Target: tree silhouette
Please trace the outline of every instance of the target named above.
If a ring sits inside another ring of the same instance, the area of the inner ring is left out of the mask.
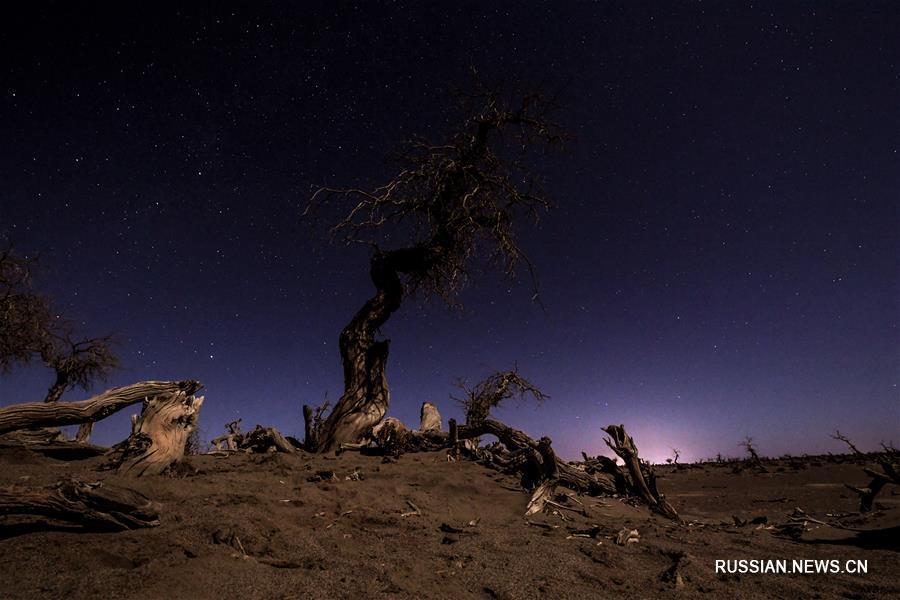
[[[51,327],[53,319],[48,300],[34,292],[32,285],[31,268],[31,261],[18,256],[10,249],[0,250],[0,372],[9,373],[15,365],[29,364],[34,358],[39,356]]]
[[[119,361],[112,351],[112,336],[81,339],[75,339],[67,326],[64,332],[54,332],[42,350],[42,358],[46,366],[53,369],[56,377],[45,398],[45,402],[56,402],[67,390],[77,387],[87,390],[94,381],[105,381],[112,372],[119,367]]]
[[[331,450],[343,443],[357,443],[369,429],[383,418],[389,404],[389,388],[384,374],[390,341],[377,338],[378,331],[400,306],[404,296],[419,293],[436,295],[450,303],[467,280],[470,266],[476,255],[500,265],[508,276],[514,276],[518,263],[525,262],[533,278],[532,265],[519,246],[512,223],[520,216],[535,218],[549,206],[526,163],[528,152],[561,139],[560,129],[546,118],[552,104],[541,94],[510,95],[478,84],[476,92],[460,94],[461,126],[440,145],[419,139],[407,142],[399,155],[400,171],[389,182],[373,190],[321,188],[314,196],[311,206],[340,199],[352,199],[351,208],[330,231],[345,243],[366,243],[372,248],[370,275],[376,291],[341,332],[339,344],[344,374],[344,393],[314,433],[319,450]],[[391,237],[404,239],[400,246],[385,250],[378,244]]]
[[[55,373],[55,378],[46,395],[45,402],[57,402],[64,392],[76,386],[88,389],[93,382],[105,380],[120,364],[113,352],[111,336],[91,338],[77,338],[70,322],[55,314],[50,299],[36,292],[32,284],[32,261],[22,258],[10,249],[4,249],[0,254],[0,372],[8,373],[15,365],[26,365],[38,359]]]

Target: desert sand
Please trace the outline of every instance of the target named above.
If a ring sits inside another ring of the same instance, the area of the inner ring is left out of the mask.
[[[866,484],[859,457],[819,457],[767,462],[770,473],[734,472],[730,463],[658,468],[659,486],[686,522],[682,526],[619,498],[577,497],[564,509],[523,517],[530,495],[520,488],[518,479],[468,460],[448,461],[446,451],[405,454],[396,460],[347,452],[341,456],[273,453],[188,456],[171,474],[127,479],[102,468],[105,457],[63,461],[26,448],[0,449],[0,484],[48,485],[66,476],[134,488],[163,505],[158,527],[111,533],[93,532],[32,517],[0,517],[0,574],[3,598],[602,598],[696,597],[715,598],[886,598],[900,595],[900,497],[895,489],[885,489],[870,516],[853,518],[859,500],[843,483]],[[808,559],[867,562],[865,574],[716,574],[715,560]],[[844,523],[882,531],[865,535],[810,523],[797,539],[777,533],[796,507],[817,518],[847,513]],[[614,539],[623,528],[638,531],[638,540],[618,545]]]

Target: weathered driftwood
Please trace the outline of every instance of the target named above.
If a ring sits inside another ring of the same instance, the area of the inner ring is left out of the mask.
[[[31,403],[21,404],[0,408],[0,434],[12,431],[42,427],[56,427],[98,421],[128,406],[149,398],[166,397],[176,393],[193,394],[203,386],[199,382],[187,380],[174,382],[170,381],[145,381],[110,390],[86,400],[75,402]]]
[[[398,454],[402,452],[407,451],[414,447],[413,442],[413,438],[416,432],[409,430],[400,420],[393,417],[387,417],[372,428],[372,438],[386,454]]]
[[[171,465],[183,458],[187,440],[197,426],[198,413],[205,398],[192,396],[180,390],[166,396],[159,396],[145,401],[140,416],[132,416],[132,433],[125,442],[117,468],[119,473],[139,476],[149,474],[160,474]]]
[[[227,434],[214,438],[211,442],[218,451],[243,451],[253,453],[279,452],[292,453],[298,448],[293,444],[275,428],[258,425],[247,434],[240,431],[240,418],[225,425]]]
[[[421,407],[420,414],[420,424],[419,431],[423,432],[428,431],[442,431],[442,421],[440,413],[435,405],[428,402],[424,402]]]
[[[225,424],[226,433],[211,440],[211,444],[219,451],[237,451],[239,442],[244,437],[240,430],[240,424],[243,419],[239,419]]]
[[[34,488],[16,485],[0,488],[0,515],[35,515],[80,526],[85,528],[115,531],[155,526],[159,524],[159,505],[136,491],[103,483],[88,483],[75,479],[68,479],[46,488]]]
[[[25,429],[13,431],[0,435],[0,443],[28,446],[43,445],[48,445],[65,441],[65,437],[60,429],[56,428],[46,428],[42,427],[34,429]]]
[[[668,502],[663,494],[659,493],[656,487],[655,478],[649,465],[643,464],[639,457],[638,450],[632,438],[626,433],[623,425],[611,425],[603,429],[610,437],[604,439],[605,443],[622,459],[629,474],[633,491],[653,510],[664,516],[675,520],[679,519],[677,512]]]
[[[256,453],[275,452],[294,453],[296,449],[277,429],[270,427],[263,427],[258,425],[243,437],[239,444],[240,449]]]
[[[53,459],[66,461],[73,460],[82,460],[107,454],[109,448],[63,439],[51,441],[50,443],[43,443],[37,440],[23,441],[19,435],[24,432],[11,432],[0,437],[0,448],[24,447],[30,452],[43,455]]]

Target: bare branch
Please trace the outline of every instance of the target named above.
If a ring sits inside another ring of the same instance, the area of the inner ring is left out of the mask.
[[[852,442],[849,438],[844,435],[838,430],[836,430],[835,434],[830,436],[833,439],[844,442],[851,450],[855,454],[860,455],[865,454],[859,450]]]

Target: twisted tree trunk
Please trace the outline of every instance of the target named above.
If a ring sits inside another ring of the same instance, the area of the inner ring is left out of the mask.
[[[145,401],[141,415],[133,418],[131,436],[125,441],[123,452],[117,467],[118,472],[138,476],[149,474],[159,474],[183,457],[188,438],[196,430],[198,415],[204,399],[179,391],[168,396],[161,396]]]
[[[358,443],[384,416],[391,400],[385,372],[389,349],[389,340],[376,340],[376,334],[389,318],[401,306],[403,291],[400,273],[425,273],[441,251],[434,240],[421,246],[377,253],[371,259],[370,274],[377,291],[356,314],[340,335],[339,344],[344,374],[344,393],[320,429],[313,437],[320,451],[337,450],[341,443]]]
[[[485,419],[478,424],[457,426],[457,435],[459,440],[478,438],[483,435],[494,435],[512,453],[533,452],[539,456],[542,463],[552,461],[556,464],[543,464],[537,475],[542,478],[552,477],[572,489],[595,495],[622,493],[627,491],[618,486],[614,473],[597,471],[590,473],[575,467],[555,456],[550,447],[549,439],[543,437],[541,441],[535,440],[523,432],[492,419]]]
[[[679,520],[677,512],[668,502],[663,494],[658,492],[652,470],[647,466],[643,468],[639,457],[638,450],[631,436],[626,433],[623,425],[611,425],[602,429],[611,437],[604,439],[605,443],[622,459],[630,476],[633,489],[655,512],[674,520]],[[648,470],[646,478],[643,470]]]

